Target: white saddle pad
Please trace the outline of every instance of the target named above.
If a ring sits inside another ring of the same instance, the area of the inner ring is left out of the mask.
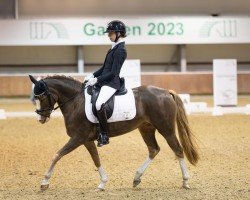
[[[136,111],[135,100],[133,92],[131,88],[127,88],[127,93],[124,95],[119,96],[115,96],[114,109],[112,116],[108,119],[108,122],[114,122],[121,121],[130,120],[134,118],[136,114]],[[92,108],[91,97],[87,92],[87,88],[85,91],[85,112],[88,120],[93,123],[98,123],[98,120],[94,115],[92,111]]]

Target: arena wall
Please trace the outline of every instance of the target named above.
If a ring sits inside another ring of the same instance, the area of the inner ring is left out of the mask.
[[[155,86],[174,90],[179,93],[202,94],[212,94],[213,90],[213,77],[212,73],[150,73],[144,72],[141,76],[142,85],[153,85]],[[0,78],[1,88],[0,93],[0,97],[21,96],[25,96],[30,95],[31,91],[31,83],[28,76],[5,76],[1,75]],[[238,93],[243,94],[250,93],[250,74],[244,73],[238,73]],[[84,76],[73,76],[82,81]]]
[[[163,44],[150,44],[146,43],[141,44],[133,43],[127,45],[128,55],[128,59],[140,59],[142,73],[141,77],[143,85],[153,85],[168,89],[173,89],[180,93],[201,94],[212,94],[213,90],[213,59],[237,59],[238,81],[238,93],[250,93],[250,45],[248,37],[241,38],[242,40],[225,43],[223,36],[221,41],[214,41],[209,43],[203,42],[194,43],[186,42]],[[218,20],[226,16],[239,16],[243,18],[248,17],[250,1],[247,4],[245,0],[238,0],[236,5],[235,0],[229,0],[206,2],[198,5],[196,0],[181,3],[177,1],[166,0],[166,1],[157,0],[153,1],[146,0],[130,1],[125,1],[118,5],[115,0],[109,0],[101,2],[97,0],[87,0],[83,2],[79,0],[64,1],[58,0],[42,0],[29,0],[13,1],[3,1],[2,6],[5,10],[7,6],[15,5],[15,9],[10,10],[2,15],[0,13],[0,18],[5,19],[21,20],[45,18],[50,19],[93,18],[97,17],[107,18],[111,17],[115,19],[122,17],[159,17],[159,21],[163,17],[169,16],[182,18],[186,16],[197,18],[202,18],[211,15],[211,19]],[[66,44],[66,43],[56,47],[54,43],[46,43],[41,46],[36,46],[36,43],[29,43],[20,46],[11,40],[11,45],[9,46],[4,43],[0,46],[0,79],[1,83],[0,96],[26,96],[30,94],[31,90],[31,84],[28,78],[27,74],[31,73],[34,74],[74,73],[81,72],[87,73],[92,72],[99,68],[103,62],[105,54],[111,45],[95,44],[92,45],[76,46],[82,43]],[[79,71],[78,67],[79,60],[84,63],[84,69]],[[20,27],[19,32],[26,27]],[[5,37],[12,36],[11,33]],[[185,60],[185,65],[181,61]]]
[[[0,46],[0,73],[14,73],[31,71],[34,73],[59,72],[64,72],[73,73],[77,72],[77,46],[11,46],[7,47]],[[212,71],[212,63],[213,59],[237,59],[237,66],[239,71],[250,71],[250,58],[249,54],[250,50],[250,44],[198,44],[194,45],[186,45],[187,71]],[[176,55],[177,45],[127,45],[128,57],[127,59],[140,59],[142,68],[142,72],[159,72],[180,71],[177,61],[178,59],[178,53]],[[109,45],[92,45],[83,47],[83,57],[85,65],[85,72],[90,72],[95,70],[102,65],[106,53],[110,47]]]

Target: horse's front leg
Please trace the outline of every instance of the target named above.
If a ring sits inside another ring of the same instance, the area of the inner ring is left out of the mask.
[[[41,184],[41,189],[42,191],[46,190],[49,186],[49,180],[51,177],[55,166],[58,161],[65,155],[69,153],[78,147],[82,144],[83,144],[83,141],[78,137],[72,137],[74,138],[70,138],[70,140],[65,144],[63,148],[58,151],[54,157],[50,166],[49,170],[46,172],[45,177]]]
[[[107,175],[106,175],[104,170],[102,166],[101,165],[99,156],[95,143],[93,141],[89,141],[84,144],[87,149],[89,152],[95,165],[98,169],[98,170],[100,177],[101,182],[98,187],[99,190],[104,190],[105,188],[105,186],[108,180]]]

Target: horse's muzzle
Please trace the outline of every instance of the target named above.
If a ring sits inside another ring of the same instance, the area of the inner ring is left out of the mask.
[[[43,124],[49,121],[50,119],[50,117],[43,117],[43,116],[39,118],[38,121],[42,124]]]

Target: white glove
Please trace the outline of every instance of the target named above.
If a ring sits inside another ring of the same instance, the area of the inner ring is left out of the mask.
[[[84,83],[86,81],[89,81],[90,78],[94,78],[94,75],[92,74],[87,75],[84,79]]]
[[[92,86],[96,84],[97,82],[97,78],[90,78],[87,83],[88,86]]]

